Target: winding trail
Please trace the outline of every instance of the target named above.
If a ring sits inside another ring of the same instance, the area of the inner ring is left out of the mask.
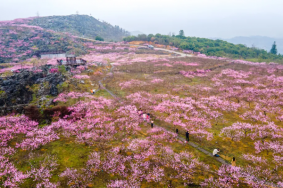
[[[181,55],[176,57],[195,57],[191,54],[187,54],[180,52],[172,50],[161,48],[156,48],[156,47],[153,49],[158,50],[164,51],[172,53],[179,55]],[[144,47],[146,46],[140,45],[129,45],[131,46]],[[167,57],[170,58],[176,58],[174,57]]]
[[[109,90],[105,87],[103,85],[100,80],[99,83],[100,88],[106,90],[112,97],[116,98],[118,97]]]
[[[174,53],[181,56],[177,56],[180,57],[193,57],[193,55],[189,54],[184,54],[186,53],[179,52],[172,50],[170,50],[162,48],[154,48],[157,50],[166,51],[167,52]]]
[[[117,98],[119,98],[109,90],[103,85],[101,81],[104,81],[108,76],[103,77],[105,78],[101,78],[103,79],[98,81],[99,87],[100,88],[106,90],[112,97]],[[111,67],[109,72],[113,74],[113,70],[114,66],[111,64],[110,63]]]

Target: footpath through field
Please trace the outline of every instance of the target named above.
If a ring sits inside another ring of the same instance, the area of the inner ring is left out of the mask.
[[[162,48],[155,48],[156,50],[160,50],[168,52],[173,53],[180,55],[180,56],[177,57],[193,57],[193,55],[189,54],[184,54],[186,53],[179,52],[172,50],[170,50]]]
[[[114,94],[104,86],[101,82],[102,81],[103,81],[109,76],[105,76],[103,79],[98,81],[99,87],[100,88],[106,90],[112,97],[116,98],[118,97]],[[110,73],[114,74],[113,73],[113,69],[114,67],[111,63]]]

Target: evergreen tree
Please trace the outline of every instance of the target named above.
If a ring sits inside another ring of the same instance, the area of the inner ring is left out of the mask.
[[[276,43],[274,40],[274,44],[272,45],[272,49],[271,47],[270,53],[275,54],[277,54],[277,50]]]
[[[180,30],[179,32],[179,36],[184,37],[184,35],[185,35],[183,30]]]

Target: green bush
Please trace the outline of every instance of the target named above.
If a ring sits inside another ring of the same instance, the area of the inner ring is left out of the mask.
[[[96,35],[95,40],[101,41],[105,41],[104,40],[102,37],[98,36],[97,37]]]
[[[64,65],[60,65],[59,67],[58,65],[58,69],[61,74],[63,74],[67,72],[65,66]]]

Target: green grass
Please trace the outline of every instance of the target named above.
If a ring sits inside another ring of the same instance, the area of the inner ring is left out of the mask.
[[[103,97],[108,98],[112,98],[112,97],[106,90],[102,89],[101,89],[95,93],[94,96]]]

